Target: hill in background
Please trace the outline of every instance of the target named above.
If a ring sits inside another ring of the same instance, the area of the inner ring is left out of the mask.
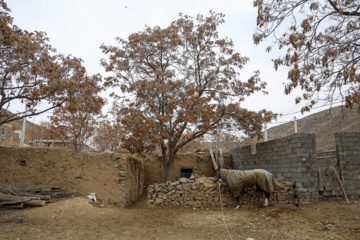
[[[336,150],[335,139],[334,134],[338,132],[360,132],[360,115],[357,111],[357,107],[355,107],[351,110],[347,109],[342,106],[339,106],[313,114],[301,119],[297,119],[297,125],[298,133],[310,133],[316,135],[316,148],[318,151],[331,150]],[[291,135],[295,133],[294,126],[294,121],[284,124],[268,129],[268,140],[276,139]]]

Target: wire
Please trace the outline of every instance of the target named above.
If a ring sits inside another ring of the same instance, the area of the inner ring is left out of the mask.
[[[301,109],[300,111],[289,113],[283,114],[279,114],[282,116],[295,115],[293,114],[301,113]],[[336,102],[334,103],[329,104],[325,104],[321,106],[310,108],[312,109],[316,109],[331,105],[336,104]],[[337,103],[341,103],[339,102],[337,102]]]
[[[226,228],[228,234],[231,240],[232,240],[232,237],[228,228],[227,223],[226,223],[224,214],[223,209],[221,195],[221,185],[219,181],[218,183],[219,190],[220,202],[222,215],[224,224]]]
[[[309,104],[307,103],[302,103],[304,104],[300,104],[295,106],[282,109],[281,109],[276,112],[284,112],[282,113],[283,115],[287,114],[291,114],[294,112],[290,112],[290,113],[288,112],[294,110],[292,109],[296,109],[300,107],[301,107],[301,108]],[[334,105],[340,103],[344,103],[341,101],[333,102],[329,102],[324,100],[325,104],[324,105],[312,108],[313,109],[320,108],[325,106]],[[300,110],[299,110],[294,113],[299,113],[302,111]]]
[[[345,117],[360,117],[360,115],[356,113],[352,114],[353,113],[349,113],[339,116],[328,117],[326,116],[321,116],[319,117],[306,119],[311,116],[309,116],[304,118],[298,119],[297,120],[298,124],[299,123],[306,121],[306,122],[319,121],[319,119],[328,119],[326,120],[334,119],[332,120],[337,119]],[[293,120],[285,121],[279,121],[267,123],[268,124],[282,124],[291,123],[295,120],[291,119]]]

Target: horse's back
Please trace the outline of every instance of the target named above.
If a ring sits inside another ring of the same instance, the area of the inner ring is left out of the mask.
[[[254,171],[256,175],[257,182],[257,186],[261,189],[265,191],[270,193],[274,191],[275,181],[275,180],[272,174],[269,172],[263,169],[255,169]]]
[[[234,196],[238,196],[243,188],[250,187],[256,184],[258,188],[262,189],[262,190],[270,193],[274,191],[275,181],[273,175],[269,172],[263,169],[246,170],[224,169],[220,169],[221,176],[226,178],[226,181],[230,189],[234,194]]]

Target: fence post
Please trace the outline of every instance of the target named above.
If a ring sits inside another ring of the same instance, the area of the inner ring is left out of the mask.
[[[268,140],[267,131],[267,123],[265,123],[264,130],[264,141],[267,141]]]

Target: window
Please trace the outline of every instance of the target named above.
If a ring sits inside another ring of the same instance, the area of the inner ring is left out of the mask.
[[[181,168],[180,171],[180,178],[183,178],[184,177],[189,179],[193,173],[193,169],[185,168]]]
[[[6,132],[6,129],[2,128],[1,131],[1,135],[4,136],[5,136]]]

